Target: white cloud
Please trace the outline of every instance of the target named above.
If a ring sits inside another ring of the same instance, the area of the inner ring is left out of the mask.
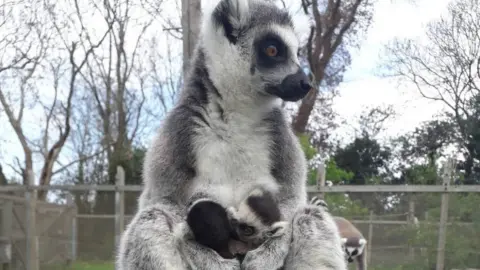
[[[395,119],[387,124],[387,130],[382,134],[384,138],[411,130],[421,122],[428,120],[442,108],[440,104],[429,101],[421,97],[413,85],[399,86],[397,82],[390,78],[381,78],[374,75],[375,71],[380,63],[382,49],[384,45],[394,38],[398,37],[415,38],[422,36],[427,23],[441,15],[446,9],[449,0],[419,0],[415,5],[402,0],[390,1],[384,0],[378,3],[371,27],[359,51],[353,54],[352,64],[345,75],[345,80],[340,86],[340,96],[334,103],[335,109],[343,119],[353,119],[367,107],[392,104],[399,114]],[[351,130],[348,126],[338,130],[339,137],[351,137]]]

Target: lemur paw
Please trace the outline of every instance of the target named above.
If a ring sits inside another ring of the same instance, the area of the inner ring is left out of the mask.
[[[310,204],[317,206],[324,207],[324,208],[328,208],[328,204],[323,200],[315,196],[310,200]]]
[[[247,252],[242,262],[242,270],[253,270],[276,269],[281,269],[283,266],[286,257],[289,251],[289,244],[291,239],[291,235],[283,235],[282,237],[269,239],[256,249]]]
[[[316,204],[312,203],[304,207],[303,210],[296,214],[300,214],[313,216],[320,219],[323,219],[323,217],[327,212],[328,214],[328,209],[325,205],[327,204],[322,200],[318,200]]]
[[[324,207],[319,207],[315,205],[307,205],[298,211],[294,216],[292,225],[293,231],[293,239],[297,238],[300,236],[307,237],[307,239],[311,237],[316,237],[322,235],[329,235],[335,231],[336,226],[329,213]]]

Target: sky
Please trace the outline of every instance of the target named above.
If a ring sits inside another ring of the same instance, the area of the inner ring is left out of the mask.
[[[379,0],[374,16],[374,20],[365,40],[361,45],[361,49],[354,53],[352,64],[346,73],[345,80],[339,87],[340,97],[336,99],[334,106],[335,110],[340,113],[343,119],[352,119],[368,106],[387,105],[392,105],[397,113],[396,117],[386,123],[386,131],[379,135],[386,138],[410,131],[423,121],[430,120],[443,107],[439,104],[422,98],[413,85],[405,84],[399,85],[398,78],[382,78],[377,76],[381,59],[383,46],[395,37],[414,38],[422,37],[424,28],[428,22],[437,18],[446,11],[448,0],[419,0],[414,5],[404,0]],[[339,134],[349,138],[352,130],[348,127],[338,129]]]
[[[385,44],[396,37],[406,37],[413,38],[422,36],[424,26],[430,21],[438,17],[446,10],[447,0],[418,0],[414,5],[408,0],[378,0],[372,24],[359,50],[352,53],[352,63],[345,75],[345,80],[339,87],[340,96],[334,101],[334,109],[339,115],[341,119],[345,119],[351,122],[360,112],[369,107],[380,105],[392,105],[397,113],[395,118],[387,122],[385,132],[380,134],[380,139],[387,139],[392,136],[407,132],[415,128],[420,122],[431,119],[434,114],[441,108],[439,104],[423,99],[412,85],[405,85],[399,86],[396,80],[389,78],[381,78],[376,75],[381,58],[382,49]],[[4,125],[7,123],[4,115],[0,115],[1,128],[0,133],[0,162],[11,162],[16,155],[22,160],[23,154],[20,145],[9,125]],[[335,135],[348,141],[354,136],[352,126],[342,126],[337,130]],[[304,34],[308,31],[308,24],[305,18],[298,14],[297,18],[298,31]],[[203,0],[203,9],[211,8],[216,1]],[[175,5],[165,8],[172,16],[176,16]],[[300,1],[287,0],[287,6]],[[11,175],[12,171],[5,167],[7,174]]]

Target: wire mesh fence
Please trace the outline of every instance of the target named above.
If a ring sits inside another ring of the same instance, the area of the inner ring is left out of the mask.
[[[341,216],[349,220],[360,230],[367,241],[367,253],[368,269],[436,269],[439,262],[443,265],[441,269],[457,269],[480,268],[480,210],[480,188],[476,186],[342,186],[326,187],[322,189],[331,213],[336,216]],[[9,260],[12,269],[54,269],[53,265],[67,265],[75,261],[87,262],[110,261],[112,270],[118,237],[136,212],[137,200],[142,186],[116,186],[61,186],[24,188],[24,193],[30,193],[39,188],[58,190],[56,194],[60,202],[48,207],[59,210],[54,213],[38,201],[35,205],[35,220],[27,219],[31,204],[25,199],[33,197],[15,195],[18,204],[23,206],[24,211],[8,208],[9,200],[0,200],[0,208],[2,212],[0,243],[6,249],[1,239],[10,239],[14,243],[10,257],[0,254],[0,264]],[[309,195],[319,193],[318,187],[309,187]],[[16,235],[8,226],[25,233]],[[15,226],[11,224],[16,215],[20,217]],[[26,263],[33,258],[38,258],[37,263]],[[7,190],[0,187],[0,194],[6,194]],[[29,228],[36,228],[34,233],[28,233]],[[350,269],[355,269],[352,263]]]

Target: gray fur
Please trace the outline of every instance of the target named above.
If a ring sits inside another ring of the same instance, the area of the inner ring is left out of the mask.
[[[292,227],[293,229],[293,241],[290,248],[291,250],[286,260],[285,269],[296,269],[300,270],[315,269],[328,270],[347,269],[343,251],[337,247],[341,245],[341,240],[335,223],[324,207],[320,207],[316,205],[309,205],[295,216]],[[316,217],[318,219],[312,219],[312,216]]]
[[[278,237],[284,234],[287,226],[289,226],[289,222],[283,220],[281,213],[273,194],[271,194],[266,190],[256,188],[250,193],[248,198],[241,202],[239,206],[235,207],[231,206],[227,210],[228,215],[233,228],[239,240],[247,244],[250,249],[254,249],[270,238]],[[253,228],[253,232],[249,234],[242,230],[241,224]]]
[[[281,99],[266,91],[269,87],[281,85],[286,77],[298,71],[299,65],[297,56],[298,42],[294,34],[290,17],[267,1],[255,0],[222,0],[213,13],[206,15],[190,71],[186,77],[179,101],[169,113],[147,152],[144,165],[144,189],[139,199],[139,209],[131,223],[126,228],[117,253],[116,270],[198,269],[280,269],[289,255],[284,269],[303,269],[310,264],[314,269],[345,270],[345,266],[338,233],[329,214],[320,207],[307,205],[305,156],[281,109]],[[200,198],[211,198],[226,207],[238,205],[254,186],[262,186],[277,193],[278,204],[284,219],[294,224],[284,235],[268,240],[256,249],[247,253],[242,263],[235,259],[224,259],[212,250],[201,246],[192,239],[185,225],[185,217],[189,203]],[[265,33],[274,33],[284,41],[291,52],[287,62],[277,67],[266,69],[256,62],[256,52],[252,46],[254,39]],[[218,19],[228,19],[232,27],[228,32]],[[314,253],[305,250],[304,242],[315,249]]]

